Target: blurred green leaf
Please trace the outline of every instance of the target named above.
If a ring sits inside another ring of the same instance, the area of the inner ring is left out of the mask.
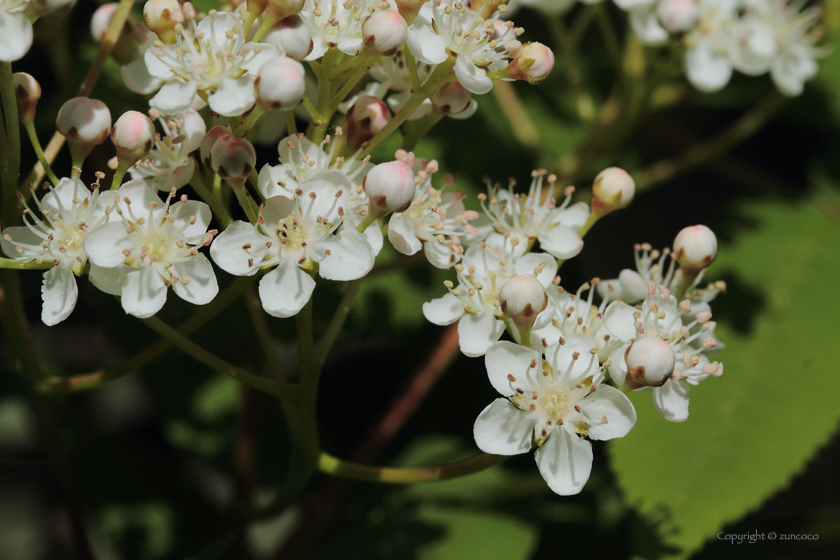
[[[714,266],[715,273],[734,272],[744,284],[759,287],[768,299],[765,311],[754,320],[751,336],[739,335],[723,324],[716,333],[728,346],[722,357],[727,369],[722,379],[711,378],[692,391],[691,416],[685,424],[672,424],[660,418],[652,406],[649,392],[631,395],[639,416],[634,432],[610,446],[615,473],[629,503],[651,518],[663,518],[664,537],[668,543],[682,548],[685,557],[718,532],[725,523],[737,520],[787,484],[836,429],[840,415],[835,396],[840,393],[840,378],[837,374],[840,350],[835,341],[834,318],[840,315],[836,281],[840,273],[840,225],[838,221],[840,202],[834,198],[812,203],[785,206],[765,202],[752,204],[745,212],[745,223],[757,222],[757,229],[742,232],[732,245],[723,247]]]

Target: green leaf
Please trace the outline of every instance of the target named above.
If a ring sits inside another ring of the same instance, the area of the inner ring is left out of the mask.
[[[836,375],[840,354],[833,325],[840,313],[836,284],[840,271],[840,232],[836,218],[837,199],[788,206],[752,202],[742,223],[757,223],[757,228],[742,232],[731,245],[722,247],[714,270],[719,274],[732,271],[744,285],[756,287],[764,293],[767,305],[753,323],[750,336],[738,334],[723,324],[716,333],[728,345],[721,358],[727,368],[720,379],[710,378],[691,390],[690,420],[680,425],[661,420],[652,405],[649,392],[631,395],[638,412],[638,422],[632,433],[611,445],[610,452],[617,478],[629,503],[648,516],[663,519],[663,534],[667,542],[681,548],[683,557],[698,549],[706,539],[712,538],[724,524],[739,519],[785,485],[832,434],[840,417],[835,395],[840,394],[840,376]]]

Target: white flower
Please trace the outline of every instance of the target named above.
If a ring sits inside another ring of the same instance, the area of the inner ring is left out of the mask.
[[[287,317],[296,315],[310,299],[316,281],[303,270],[313,270],[317,262],[319,275],[325,279],[345,281],[361,278],[371,270],[374,260],[373,250],[363,235],[354,229],[345,229],[336,234],[342,219],[352,187],[346,175],[337,170],[326,170],[299,184],[294,199],[278,196],[267,199],[261,209],[257,225],[236,221],[217,238],[211,247],[211,254],[215,262],[229,273],[240,276],[253,275],[260,269],[277,266],[260,281],[259,292],[264,309],[272,316]]]
[[[100,195],[99,185],[95,184],[91,193],[78,178],[64,178],[39,201],[33,190],[33,199],[43,215],[41,219],[28,209],[24,214],[25,226],[8,228],[3,231],[2,249],[9,257],[25,262],[36,260],[52,260],[56,266],[44,273],[42,291],[42,321],[49,326],[55,325],[68,317],[75,307],[78,291],[74,275],[81,277],[88,257],[84,247],[85,236],[109,221],[109,205],[113,205],[115,193],[107,191]]]
[[[435,189],[431,185],[432,174],[437,170],[437,161],[432,161],[417,173],[415,197],[410,206],[404,212],[392,214],[389,222],[388,236],[393,246],[400,252],[407,255],[413,255],[423,249],[428,260],[434,267],[446,269],[454,265],[461,259],[462,249],[459,237],[467,233],[478,235],[478,231],[469,225],[469,221],[479,218],[475,211],[467,211],[461,201],[465,195],[460,192],[445,192]],[[444,188],[452,182],[445,180]]]
[[[101,290],[121,297],[122,306],[126,313],[142,318],[151,317],[163,307],[170,285],[178,296],[193,304],[202,305],[210,302],[218,292],[216,277],[208,259],[197,251],[199,247],[209,244],[216,231],[206,232],[212,213],[204,202],[188,201],[184,195],[180,201],[170,205],[175,189],[164,203],[143,180],[133,180],[122,185],[117,191],[117,210],[123,219],[98,228],[85,238],[85,248],[91,261],[90,280]]]
[[[449,325],[460,319],[458,327],[460,349],[467,356],[475,357],[483,355],[491,345],[499,339],[505,330],[505,318],[500,303],[500,290],[507,280],[525,274],[534,275],[544,287],[548,287],[556,275],[557,264],[553,256],[543,253],[522,254],[524,249],[511,238],[493,234],[488,240],[472,246],[465,252],[462,263],[455,266],[459,283],[456,288],[450,280],[444,283],[451,293],[423,304],[423,312],[428,321],[438,325]],[[543,328],[554,316],[554,308],[549,299],[549,306],[537,318],[535,328]],[[516,329],[512,329],[512,336],[518,336]]]
[[[459,2],[446,5],[438,0],[431,0],[422,6],[417,17],[409,28],[406,44],[418,61],[435,65],[440,64],[455,56],[454,68],[457,79],[466,89],[476,94],[483,94],[492,90],[492,80],[487,74],[501,71],[508,65],[509,55],[504,45],[515,38],[514,31],[497,38],[495,23],[499,16],[498,11],[485,20]]]
[[[32,24],[28,16],[24,13],[27,7],[27,0],[0,0],[0,39],[0,61],[13,62],[22,58],[30,50],[33,40],[33,31]]]
[[[316,60],[322,57],[330,47],[337,47],[339,51],[350,56],[355,56],[363,46],[362,24],[369,15],[383,0],[306,0],[303,8],[298,15],[309,30],[312,36],[312,50],[303,60]],[[388,10],[397,11],[393,1],[388,0]]]
[[[491,384],[504,398],[497,399],[482,411],[475,422],[474,435],[479,448],[488,453],[500,455],[514,455],[528,452],[536,444],[535,459],[541,474],[553,491],[561,496],[580,493],[589,477],[593,455],[590,440],[606,440],[626,436],[636,423],[636,412],[627,397],[617,389],[601,384],[603,376],[593,350],[596,342],[586,335],[574,335],[561,344],[555,344],[545,349],[545,361],[539,352],[507,342],[497,342],[486,353],[485,362]]]
[[[165,82],[149,104],[165,114],[183,113],[188,110],[199,93],[208,94],[207,101],[213,111],[223,116],[240,116],[254,106],[256,99],[254,80],[259,69],[265,62],[274,57],[284,56],[282,49],[276,45],[247,42],[243,34],[242,21],[239,15],[228,12],[214,12],[195,25],[193,33],[185,27],[178,32],[176,44],[155,46],[146,51],[144,58],[147,70],[151,76]]]
[[[181,115],[162,117],[160,121],[165,134],[157,138],[156,145],[149,154],[128,171],[133,179],[143,179],[152,188],[161,191],[168,191],[180,188],[189,183],[195,170],[196,163],[191,153],[199,148],[206,131],[204,120],[195,111],[189,111]]]
[[[588,220],[590,213],[588,205],[582,202],[570,206],[573,187],[565,189],[566,199],[558,208],[553,194],[555,178],[552,174],[548,178],[548,186],[544,189],[544,171],[534,171],[528,195],[520,195],[513,192],[514,181],[506,191],[488,183],[489,198],[483,193],[479,195],[482,208],[497,232],[510,232],[516,237],[527,239],[530,244],[539,239],[541,249],[560,259],[568,259],[577,255],[583,247],[583,240],[576,234]]]

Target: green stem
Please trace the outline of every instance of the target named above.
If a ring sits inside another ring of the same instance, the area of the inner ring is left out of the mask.
[[[16,191],[20,165],[20,131],[18,121],[17,106],[12,77],[12,68],[10,62],[0,62],[0,98],[2,98],[2,111],[3,115],[6,141],[5,152],[2,156],[2,174],[0,178],[2,185],[2,200],[3,204],[0,222],[4,226],[10,226],[17,222],[18,216]]]
[[[166,338],[162,338],[128,359],[114,366],[90,373],[67,377],[46,377],[36,388],[37,392],[47,395],[54,395],[92,390],[132,372],[160,356],[174,344]],[[253,281],[256,277],[243,277],[237,279],[210,303],[201,307],[195,315],[178,326],[176,330],[185,336],[189,336],[229,306]]]
[[[446,465],[423,468],[396,468],[368,466],[343,460],[322,452],[319,457],[317,466],[319,471],[325,474],[369,482],[392,484],[402,484],[439,481],[467,475],[482,471],[494,466],[504,461],[507,457],[483,453],[466,460]]]
[[[32,146],[39,161],[45,170],[49,179],[54,186],[58,184],[59,179],[55,174],[45,156],[40,142],[35,129],[33,120],[29,118],[22,121]]]
[[[316,353],[319,369],[322,368],[343,327],[347,317],[352,307],[353,300],[357,294],[362,281],[361,278],[348,283],[347,289],[333,316],[325,333],[319,342],[316,349]]]
[[[157,317],[142,319],[143,323],[186,353],[198,361],[234,379],[263,392],[279,396],[283,393],[282,387],[273,381],[263,378],[231,364],[193,342]]]

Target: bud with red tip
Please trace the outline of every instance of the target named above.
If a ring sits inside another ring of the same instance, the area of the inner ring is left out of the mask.
[[[305,71],[301,63],[286,56],[272,58],[264,63],[259,69],[255,83],[258,99],[258,103],[261,108],[268,110],[291,110],[298,106],[302,100],[305,92]]]
[[[85,97],[77,97],[69,100],[63,104],[57,116],[56,127],[59,132],[66,137],[73,159],[74,165],[79,165],[95,146],[102,143],[106,139],[111,128],[111,115],[106,105],[101,101]]]
[[[550,48],[540,43],[532,42],[523,45],[515,52],[514,57],[508,67],[508,74],[511,78],[528,81],[531,84],[537,84],[544,80],[549,74],[553,68],[555,60],[554,55]]]
[[[389,56],[394,54],[405,43],[407,36],[407,25],[405,19],[398,13],[385,10],[379,10],[370,15],[364,22],[362,26],[363,42],[366,47],[377,53]]]
[[[642,338],[631,345],[625,352],[625,361],[627,368],[627,375],[625,379],[625,384],[634,389],[645,387],[658,387],[663,385],[673,373],[676,360],[674,350],[667,342],[656,336]]]
[[[462,86],[459,82],[455,81],[446,84],[438,88],[430,97],[434,111],[440,114],[447,115],[457,115],[464,112],[470,107],[471,97],[472,93]]]
[[[674,241],[673,248],[673,257],[678,263],[683,272],[690,276],[695,276],[702,269],[707,267],[715,260],[718,248],[716,236],[709,228],[703,225],[696,225],[685,228],[679,232]]]
[[[298,61],[303,60],[312,50],[313,46],[312,33],[299,16],[295,15],[286,18],[276,23],[262,38],[262,42],[281,46],[288,56]]]
[[[135,111],[127,111],[117,121],[111,131],[111,139],[116,148],[119,165],[127,168],[134,164],[150,152],[155,143],[156,133],[154,125],[148,115]]]
[[[382,215],[393,212],[398,213],[405,211],[415,198],[415,178],[413,170],[405,163],[401,161],[393,161],[377,165],[370,170],[363,181],[363,187],[370,200],[370,206]]]
[[[17,103],[17,110],[19,119],[24,123],[31,122],[35,115],[38,102],[41,96],[41,88],[38,82],[29,74],[20,72],[12,74],[13,85]]]
[[[669,32],[675,34],[685,33],[693,29],[699,21],[700,13],[696,0],[662,0],[657,4],[656,14],[662,26]]]
[[[543,285],[532,275],[521,275],[506,282],[502,287],[499,294],[501,309],[504,315],[512,321],[514,325],[521,329],[533,327],[537,317],[548,305],[548,296],[545,292]]]
[[[148,0],[144,6],[144,21],[147,27],[157,35],[165,44],[174,44],[176,41],[175,28],[178,24],[182,24],[185,19],[184,14],[178,1],[176,0]]]
[[[229,128],[222,125],[217,125],[208,130],[200,144],[200,157],[202,162],[208,167],[213,169],[212,158],[212,149],[218,139],[233,134]]]
[[[387,104],[377,97],[366,95],[358,98],[347,114],[348,129],[347,142],[350,147],[357,148],[372,138],[388,124],[392,117]]]
[[[625,170],[615,167],[604,169],[597,177],[593,184],[593,194],[592,211],[599,216],[603,216],[615,210],[625,208],[632,202],[635,192],[635,181]]]
[[[212,148],[210,159],[212,163],[212,169],[233,187],[242,187],[253,170],[256,164],[256,153],[250,142],[245,139],[230,135],[226,135],[218,138]]]

